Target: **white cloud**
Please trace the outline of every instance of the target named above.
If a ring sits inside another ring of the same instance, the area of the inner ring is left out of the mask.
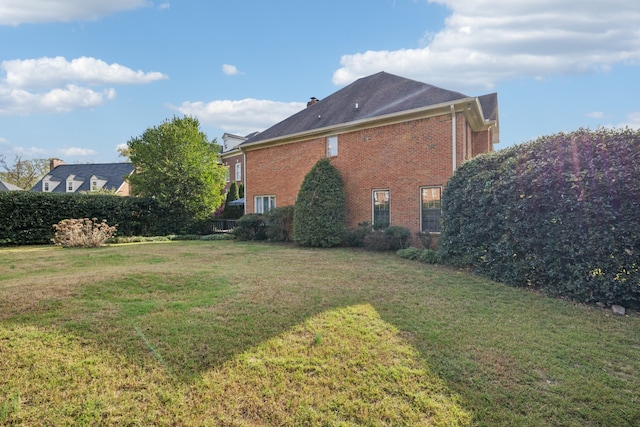
[[[96,58],[86,57],[75,58],[70,61],[63,57],[44,57],[36,59],[16,60],[8,60],[0,62],[0,69],[6,72],[5,85],[16,88],[29,89],[56,86],[68,82],[80,83],[90,85],[113,84],[141,84],[164,79],[168,76],[158,72],[144,72],[140,70],[135,71],[129,68],[116,63],[110,64]]]
[[[219,100],[206,103],[185,101],[178,107],[172,107],[184,114],[197,117],[201,122],[213,125],[222,129],[227,132],[245,135],[257,131],[261,131],[279,122],[306,107],[306,103],[292,102],[281,102],[253,99],[249,98],[241,100]]]
[[[236,66],[228,64],[223,64],[222,69],[223,73],[227,75],[238,75],[239,73],[239,71]]]
[[[31,158],[43,158],[47,157],[47,151],[41,148],[33,147],[26,148],[22,147],[15,147],[13,150],[14,153],[20,156]]]
[[[146,0],[29,0],[0,0],[0,25],[10,25],[14,26],[26,23],[65,22],[94,20],[122,11],[133,10],[138,8],[150,6],[150,2]]]
[[[62,155],[68,157],[79,157],[92,156],[98,154],[96,150],[77,147],[71,147],[67,148],[63,148],[57,151]]]
[[[640,112],[632,112],[627,115],[627,119],[625,123],[620,124],[618,127],[628,127],[634,129],[640,129]]]
[[[347,84],[360,77],[384,70],[393,73],[440,85],[475,88],[490,88],[500,81],[524,77],[543,79],[556,74],[576,74],[606,70],[619,63],[638,63],[640,59],[640,30],[637,25],[640,20],[640,4],[635,0],[613,0],[609,2],[598,0],[567,0],[561,1],[537,0],[427,0],[432,3],[444,4],[453,12],[446,20],[444,29],[436,34],[426,34],[420,47],[393,51],[369,51],[346,55],[341,58],[342,67],[334,73],[333,82],[339,85]]]
[[[605,114],[602,112],[590,112],[585,115],[586,117],[594,119],[601,119],[605,117]]]
[[[34,113],[55,113],[66,112],[81,108],[94,108],[116,98],[115,88],[94,89],[90,86],[133,84],[143,84],[167,78],[163,73],[136,71],[119,64],[110,64],[94,58],[82,57],[69,61],[62,57],[45,58],[22,60],[9,60],[0,62],[0,71],[6,72],[6,77],[0,80],[0,116],[23,115]]]

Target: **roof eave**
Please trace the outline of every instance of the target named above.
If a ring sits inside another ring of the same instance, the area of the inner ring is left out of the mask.
[[[451,106],[455,106],[457,112],[464,111],[468,105],[476,104],[479,108],[479,102],[477,98],[471,97],[456,100],[424,107],[358,120],[314,129],[306,131],[249,143],[245,143],[237,147],[243,151],[249,151],[275,145],[285,144],[318,137],[327,136],[332,134],[372,127],[371,125],[380,126],[444,114],[451,112]],[[487,128],[491,125],[480,118],[481,122],[471,127],[482,127]],[[476,114],[482,117],[481,107],[480,110],[476,110]]]

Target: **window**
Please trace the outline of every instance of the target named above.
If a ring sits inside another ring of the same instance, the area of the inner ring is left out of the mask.
[[[50,190],[49,182],[48,181],[44,181],[44,192],[49,192]]]
[[[224,165],[225,169],[225,182],[230,182],[230,176],[229,167],[228,165]]]
[[[255,213],[262,214],[266,213],[270,210],[276,207],[276,196],[256,196],[254,200],[255,200]]]
[[[422,228],[422,232],[440,232],[441,202],[441,187],[427,187],[421,189],[421,206]]]
[[[95,191],[99,190],[98,183],[97,181],[92,181],[91,191]]]
[[[235,181],[242,181],[242,164],[240,163],[236,163],[235,166]]]
[[[68,182],[67,180],[67,190],[68,192],[72,192],[74,191],[73,186],[73,181],[69,180]]]
[[[333,157],[338,155],[338,137],[336,136],[331,136],[326,139],[326,151],[327,157]]]
[[[372,193],[372,201],[373,219],[373,223],[374,227],[384,227],[390,225],[390,194],[389,190],[374,190]]]

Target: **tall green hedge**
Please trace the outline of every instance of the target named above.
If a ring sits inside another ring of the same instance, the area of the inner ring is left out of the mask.
[[[594,131],[581,129],[574,132],[542,137],[535,141],[476,158],[462,165],[447,184],[442,200],[443,218],[440,244],[444,257],[454,263],[472,266],[475,270],[496,280],[517,286],[538,288],[555,295],[562,295],[581,301],[640,307],[640,131],[601,129]]]
[[[329,159],[324,158],[319,160],[305,177],[301,186],[294,208],[293,231],[293,240],[300,245],[316,247],[331,247],[341,243],[344,235],[345,199],[343,181],[338,171],[331,163]]]
[[[173,232],[167,225],[171,223],[155,200],[150,198],[126,197],[107,195],[43,193],[42,192],[0,192],[0,244],[45,244],[50,242],[54,232],[53,225],[64,219],[79,218],[96,218],[100,220],[106,220],[109,225],[117,225],[117,236],[133,236],[164,235]]]

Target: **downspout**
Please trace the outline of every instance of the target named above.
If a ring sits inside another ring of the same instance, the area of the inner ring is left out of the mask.
[[[247,185],[246,174],[247,168],[246,153],[245,151],[241,149],[241,151],[243,155],[243,167],[242,171],[243,177],[244,195],[245,201],[243,209],[244,209],[244,213],[246,216],[247,210]]]
[[[456,118],[455,105],[450,106],[452,117],[452,173],[456,171],[457,163],[457,127]]]

